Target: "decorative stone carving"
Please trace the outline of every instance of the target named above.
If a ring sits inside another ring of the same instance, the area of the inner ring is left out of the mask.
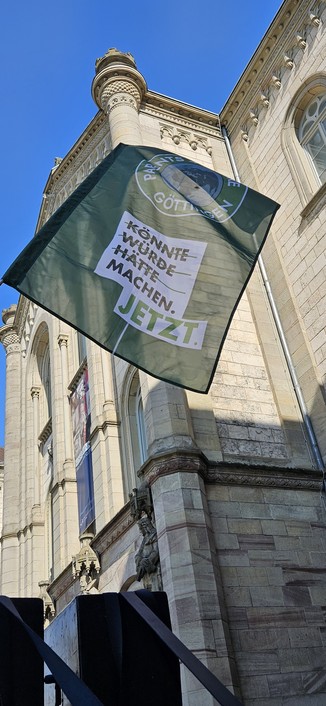
[[[130,53],[123,53],[112,47],[103,57],[97,60],[95,65],[96,73],[92,86],[92,92],[93,98],[96,103],[105,113],[109,113],[113,108],[122,103],[126,103],[131,107],[138,111],[141,102],[147,89],[145,80],[137,69],[135,61],[133,57]]]
[[[23,325],[19,325],[19,330],[21,338],[21,349],[22,357],[25,358],[30,340],[34,324],[35,316],[38,306],[32,302],[29,302],[26,300],[27,309],[24,318]],[[22,300],[20,300],[20,306]],[[17,314],[19,311],[18,307]]]
[[[145,514],[138,522],[139,529],[143,537],[140,547],[135,557],[137,577],[138,581],[142,580],[144,587],[150,590],[162,590],[162,584],[157,536],[156,529],[149,517]]]
[[[283,14],[278,22],[273,24],[273,30],[267,33],[260,46],[243,75],[232,95],[232,100],[228,101],[226,110],[222,112],[221,118],[223,123],[227,125],[229,132],[233,132],[236,124],[245,120],[251,106],[255,106],[257,98],[256,88],[258,80],[261,86],[269,85],[274,88],[280,89],[284,68],[291,70],[294,66],[293,49],[295,53],[297,66],[303,55],[303,51],[299,52],[297,48],[305,49],[302,40],[295,39],[298,33],[306,42],[306,29],[309,24],[316,27],[320,25],[325,5],[324,0],[309,4],[307,0],[294,0],[290,11]],[[318,33],[314,32],[311,40],[318,40]],[[276,55],[274,50],[275,46],[279,47]]]
[[[108,113],[120,103],[127,103],[136,110],[138,111],[141,97],[138,88],[134,85],[126,81],[114,81],[105,87],[101,95],[101,101],[103,108]]]
[[[287,54],[286,53],[283,57],[283,64],[287,69],[292,70],[294,66],[294,62],[292,58]]]
[[[32,399],[37,398],[39,398],[41,389],[40,386],[32,386],[30,390],[31,395]]]
[[[50,584],[49,580],[43,580],[38,583],[40,590],[39,596],[43,601],[44,628],[52,621],[55,616],[55,612],[56,613],[54,604],[47,590]]]
[[[2,315],[3,323],[8,326],[13,325],[17,307],[16,305],[13,305],[2,311]]]
[[[261,92],[260,97],[260,103],[266,108],[268,108],[270,104],[269,98],[268,97],[265,93]]]
[[[69,336],[66,334],[60,333],[57,338],[59,347],[60,349],[63,347],[67,348],[68,344]]]
[[[160,135],[163,140],[165,136],[170,137],[177,144],[179,144],[180,140],[180,136],[179,135],[175,135],[176,139],[175,141],[174,138],[173,133],[173,128],[172,126],[164,125],[160,125]]]
[[[284,470],[260,467],[258,468],[240,466],[232,468],[224,464],[224,467],[212,466],[207,469],[206,482],[228,486],[240,486],[280,488],[299,490],[307,490],[321,492],[322,484],[322,476],[320,472],[314,471],[295,471],[289,468],[286,473]]]
[[[255,109],[251,109],[249,113],[249,116],[251,121],[254,126],[257,126],[258,124],[258,117],[257,113]]]
[[[281,87],[281,81],[279,76],[275,74],[273,74],[270,80],[270,86],[280,89]]]
[[[72,557],[72,573],[74,578],[79,577],[80,591],[83,594],[99,593],[97,588],[100,569],[100,564],[98,556],[89,544],[95,535],[86,532],[80,536],[81,548],[77,555]]]
[[[304,37],[301,33],[297,33],[296,36],[296,45],[304,51],[306,49],[307,43]]]
[[[246,143],[248,140],[248,128],[245,126],[244,125],[241,129],[241,134],[242,138]]]
[[[207,152],[211,156],[212,152],[212,148],[206,137],[197,134],[171,125],[161,124],[160,127],[160,134],[162,140],[167,138],[172,140],[174,144],[179,145],[182,141],[185,142],[195,151],[200,148]]]
[[[144,512],[151,519],[153,512],[153,507],[151,493],[149,485],[146,481],[139,486],[140,487],[134,489],[132,493],[129,494],[130,502],[130,512],[134,520],[135,519],[139,520]]]
[[[144,587],[150,590],[162,590],[162,583],[157,535],[155,526],[152,519],[153,511],[153,506],[150,488],[148,483],[144,482],[130,494],[130,512],[133,518],[138,520],[138,524],[142,537],[141,545],[135,556],[135,560],[137,576],[138,581],[142,580]]]
[[[11,353],[20,351],[20,342],[16,327],[14,323],[15,316],[16,312],[16,305],[12,305],[12,306],[2,311],[2,317],[4,324],[0,330],[0,340],[4,347],[7,355]]]
[[[316,27],[319,27],[320,23],[321,22],[319,18],[315,13],[315,12],[310,11],[312,12],[309,12],[309,18],[308,20],[309,24],[310,24]]]

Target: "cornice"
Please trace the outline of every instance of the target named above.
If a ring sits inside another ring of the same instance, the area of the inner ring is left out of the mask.
[[[306,35],[309,28],[317,30],[321,22],[320,18],[325,6],[325,0],[314,2],[310,0],[285,0],[270,26],[227,101],[220,113],[221,123],[226,125],[230,133],[237,125],[256,124],[258,114],[262,107],[268,107],[270,91],[279,91],[282,84],[282,78],[285,72],[291,71],[296,63],[300,62],[303,53],[306,49]]]
[[[59,599],[74,583],[78,584],[78,579],[73,577],[72,568],[72,560],[53,582],[49,585],[47,590],[50,596],[55,604]]]
[[[52,418],[51,416],[43,428],[38,437],[38,440],[40,444],[44,444],[49,438],[52,432]]]
[[[219,115],[177,100],[173,98],[151,91],[147,91],[140,107],[140,113],[149,114],[161,119],[166,119],[174,123],[183,127],[202,132],[209,135],[217,137],[221,136]]]
[[[73,162],[89,141],[102,126],[106,119],[106,117],[102,111],[98,111],[97,113],[64,158],[60,162],[57,166],[52,169],[47,183],[46,184],[44,192],[46,193],[48,186],[52,183],[56,183],[63,175],[72,162]]]
[[[206,458],[199,449],[173,449],[168,452],[154,455],[148,459],[138,472],[138,476],[142,480],[146,479],[150,486],[160,477],[177,473],[197,473],[205,479],[207,472],[207,466],[208,462]]]
[[[68,386],[69,391],[72,393],[76,390],[78,384],[83,374],[87,367],[87,357],[85,357],[81,363],[79,367]]]
[[[77,162],[80,157],[84,158],[84,153],[85,149],[103,127],[108,119],[102,111],[98,111],[94,117],[69,151],[51,170],[43,191],[43,198],[37,223],[35,233],[41,228],[52,213],[53,209],[53,198],[56,194],[56,188],[64,179],[73,165],[76,169]]]
[[[266,466],[261,465],[257,466],[249,466],[234,463],[230,464],[223,464],[209,465],[207,469],[206,481],[208,484],[233,485],[244,485],[254,487],[279,488],[284,489],[321,491],[323,477],[321,473],[313,469],[297,469]]]
[[[215,464],[209,462],[203,454],[195,449],[185,451],[176,449],[166,454],[161,454],[151,457],[142,467],[138,473],[141,480],[145,479],[151,486],[159,477],[179,473],[187,473],[191,472],[198,473],[207,484],[256,486],[264,487],[309,490],[321,492],[323,476],[319,471],[308,468],[296,468],[275,466],[260,464],[260,465],[231,462],[223,462]]]
[[[121,538],[121,537],[135,522],[130,513],[130,501],[123,506],[123,507],[114,517],[95,537],[91,544],[92,548],[100,555],[110,546]]]
[[[214,137],[221,137],[220,124],[218,115],[151,91],[147,91],[140,107],[140,112],[153,115],[158,118],[167,120],[171,123]],[[61,187],[62,183],[65,179],[67,172],[70,172],[73,165],[77,166],[78,158],[83,155],[87,145],[107,122],[107,118],[102,111],[98,111],[94,118],[71,149],[58,165],[52,169],[44,189],[44,196],[37,225],[36,232],[50,215],[51,205],[47,201],[57,190],[57,185]]]

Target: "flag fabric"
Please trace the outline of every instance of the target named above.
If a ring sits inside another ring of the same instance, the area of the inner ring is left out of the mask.
[[[278,207],[275,202],[240,183],[176,154],[155,148],[120,144],[91,174],[53,215],[26,247],[3,276],[4,282],[71,325],[104,348],[157,378],[199,392],[208,392],[232,317],[252,272]]]

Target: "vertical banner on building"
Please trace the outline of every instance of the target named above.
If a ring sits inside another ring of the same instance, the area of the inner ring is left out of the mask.
[[[72,415],[73,437],[76,468],[79,521],[80,533],[84,532],[95,519],[95,512],[91,447],[90,442],[90,429],[91,419],[89,393],[88,371],[86,368],[75,390],[72,394],[70,399]]]

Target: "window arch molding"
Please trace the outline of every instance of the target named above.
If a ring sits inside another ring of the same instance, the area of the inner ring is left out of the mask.
[[[298,135],[299,127],[305,110],[311,101],[317,96],[323,93],[326,95],[326,73],[320,73],[306,80],[295,94],[287,111],[285,118],[281,137],[283,150],[286,158],[298,192],[303,205],[306,206],[316,193],[323,186],[313,165],[312,160],[307,152],[300,143]]]
[[[127,370],[125,377],[123,388],[121,409],[122,431],[122,450],[124,471],[123,476],[124,487],[126,498],[131,491],[137,484],[137,472],[146,459],[147,455],[147,447],[145,426],[143,410],[140,379],[138,370],[131,366]]]

